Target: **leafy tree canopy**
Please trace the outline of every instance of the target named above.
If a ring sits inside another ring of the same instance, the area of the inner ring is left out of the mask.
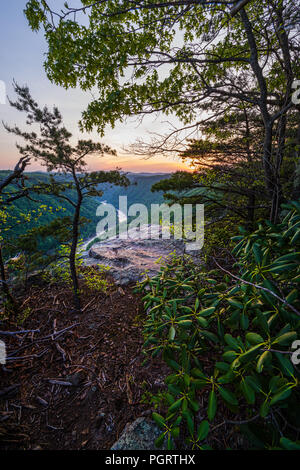
[[[297,53],[297,36],[293,30],[299,19],[299,12],[294,1],[276,0],[252,1],[232,19],[230,9],[239,2],[186,0],[161,2],[153,0],[126,1],[120,0],[81,1],[81,6],[75,9],[66,2],[61,10],[53,11],[46,1],[29,0],[25,12],[32,29],[36,31],[43,27],[49,47],[45,65],[50,80],[65,87],[81,86],[85,91],[97,87],[99,95],[83,114],[82,126],[90,130],[95,125],[102,133],[107,123],[114,124],[128,115],[161,111],[167,114],[174,112],[185,124],[198,117],[199,109],[212,107],[215,100],[225,101],[231,97],[254,106],[260,106],[261,94],[268,95],[268,106],[265,111],[272,113],[272,107],[281,108],[286,87],[282,87],[288,71],[290,81],[299,69],[298,61],[293,59]],[[290,57],[283,67],[283,43],[286,39],[286,28],[289,24],[290,31],[288,42],[294,46],[289,53]],[[256,61],[265,60],[256,71]]]

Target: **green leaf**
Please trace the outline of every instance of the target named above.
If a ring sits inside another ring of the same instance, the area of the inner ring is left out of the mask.
[[[278,265],[276,265],[270,268],[269,267],[269,272],[275,273],[276,274],[280,274],[287,271],[295,269],[297,266],[295,263],[291,263],[287,264],[276,266]]]
[[[191,370],[191,374],[193,377],[207,379],[206,375],[198,368],[195,368]]]
[[[200,407],[199,403],[197,401],[190,399],[189,401],[191,406],[194,411],[195,412],[197,413],[199,411]]]
[[[233,361],[237,358],[238,355],[236,351],[227,351],[222,355],[224,359],[231,363]]]
[[[248,403],[253,405],[255,402],[255,394],[254,390],[250,387],[246,381],[247,380],[242,380],[241,383],[241,387],[244,395]]]
[[[292,441],[287,438],[283,437],[280,439],[280,443],[283,448],[287,450],[300,450],[300,444]]]
[[[280,353],[275,353],[275,356],[280,364],[280,367],[283,373],[288,376],[293,376],[294,374],[294,368],[292,363],[289,357]]]
[[[181,406],[183,398],[181,398],[179,399],[172,404],[168,409],[169,413],[173,413],[173,412],[178,410]]]
[[[263,255],[260,246],[256,243],[254,243],[252,247],[252,250],[256,263],[260,265],[262,261],[263,257]]]
[[[250,332],[246,334],[246,340],[252,345],[254,345],[264,343],[264,339],[258,334]]]
[[[165,433],[161,434],[155,441],[155,446],[159,448],[162,447],[163,444],[166,436]]]
[[[239,309],[243,309],[244,307],[244,305],[239,301],[233,298],[228,298],[227,300],[230,305]]]
[[[297,299],[298,297],[298,291],[299,290],[295,289],[291,291],[286,298],[286,300],[289,304],[293,304]]]
[[[206,328],[208,325],[208,323],[206,319],[199,316],[198,315],[197,320],[199,324],[202,328]]]
[[[271,400],[270,405],[274,405],[275,404],[279,401],[285,400],[287,398],[291,395],[291,387],[287,387],[289,388],[286,388],[280,392],[274,395]]]
[[[232,349],[236,351],[240,351],[240,346],[236,339],[232,337],[233,336],[229,334],[225,334],[224,338],[226,342]]]
[[[265,351],[260,357],[257,363],[257,372],[260,373],[262,372],[264,367],[270,362],[271,362],[272,357],[272,353],[269,351]]]
[[[192,326],[193,323],[192,320],[189,320],[188,319],[184,320],[178,321],[178,325],[182,326],[183,327],[188,327]]]
[[[284,334],[274,340],[272,344],[286,345],[286,346],[290,344],[295,340],[297,339],[297,333],[294,331],[292,331]]]
[[[217,362],[215,365],[216,368],[220,371],[225,373],[229,371],[230,367],[231,366],[227,363],[223,362]]]
[[[253,360],[257,355],[262,346],[258,345],[255,345],[257,346],[254,346],[245,352],[241,355],[240,356],[240,361],[243,363]]]
[[[176,333],[176,328],[175,330],[174,326],[171,326],[169,330],[169,334],[168,337],[170,341],[173,341],[175,337]]]
[[[172,437],[176,439],[179,437],[180,432],[180,428],[177,426],[173,428],[172,427],[171,433]]]
[[[199,316],[200,315],[204,317],[211,316],[214,312],[216,308],[214,307],[208,307],[210,308],[203,309],[203,310],[199,312]]]
[[[191,435],[192,437],[194,433],[194,420],[192,415],[190,411],[188,410],[185,412],[183,412],[183,415],[187,422],[188,429]]]
[[[268,415],[270,407],[270,406],[267,400],[265,400],[262,404],[260,408],[260,416],[264,418]]]
[[[245,379],[248,384],[248,385],[252,387],[254,391],[259,392],[261,391],[261,386],[259,378],[256,376],[246,376]]]
[[[216,342],[214,343],[218,343],[219,341],[218,337],[213,333],[210,331],[205,330],[201,330],[200,334],[211,341]]]
[[[249,326],[249,320],[248,316],[244,313],[242,313],[241,318],[241,327],[245,330],[247,330]]]
[[[204,420],[205,421],[202,421],[198,429],[197,438],[200,441],[205,440],[209,432],[209,425],[208,421]]]
[[[177,372],[181,370],[181,368],[179,364],[175,361],[171,359],[166,358],[165,360],[168,365],[172,368],[177,371]]]
[[[152,417],[156,423],[157,423],[159,427],[164,428],[165,426],[165,419],[159,414],[155,412],[153,412],[152,415]]]
[[[218,390],[224,400],[230,404],[235,406],[238,405],[238,401],[234,394],[228,390],[220,386],[218,386]]]
[[[300,252],[296,252],[294,253],[290,253],[280,257],[275,260],[274,263],[280,263],[284,261],[296,261],[300,260]]]
[[[174,449],[174,445],[170,434],[168,435],[167,448],[168,450],[172,450]]]
[[[208,401],[208,408],[207,412],[209,420],[209,421],[213,421],[214,418],[216,413],[217,407],[217,398],[216,394],[214,390],[211,390]]]
[[[290,239],[290,244],[293,245],[297,243],[300,239],[300,227],[295,233],[291,240]]]

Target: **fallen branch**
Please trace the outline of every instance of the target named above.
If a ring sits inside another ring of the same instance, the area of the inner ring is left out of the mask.
[[[62,347],[57,343],[56,342],[56,347],[59,352],[61,353],[63,360],[64,363],[66,359],[66,353]]]
[[[0,335],[7,336],[15,336],[19,334],[23,334],[30,333],[40,332],[39,328],[34,330],[22,330],[14,332],[4,331],[0,331]]]
[[[2,390],[0,390],[0,397],[2,397],[10,394],[16,390],[16,389],[20,387],[20,384],[15,384],[13,385],[12,385]]]
[[[247,424],[256,420],[261,417],[260,416],[259,414],[247,420],[235,421],[229,420],[225,420],[221,423],[212,428],[212,432],[216,430],[218,428],[227,424],[240,425]]]
[[[47,351],[48,353],[48,349],[45,349],[45,350],[38,354],[36,354],[20,357],[16,357],[8,356],[6,360],[8,363],[8,361],[10,362],[14,361],[25,360],[35,358],[39,358],[43,356]]]
[[[233,274],[232,273],[221,266],[220,265],[214,257],[213,259],[214,261],[217,266],[224,272],[233,278],[245,284],[250,285],[255,288],[261,290],[262,290],[268,293],[274,297],[285,305],[293,311],[296,315],[300,316],[300,312],[294,307],[290,304],[287,301],[276,294],[269,289],[245,280]]]
[[[54,385],[67,386],[72,386],[74,385],[70,382],[66,381],[62,381],[58,380],[48,379],[49,383],[50,383]]]

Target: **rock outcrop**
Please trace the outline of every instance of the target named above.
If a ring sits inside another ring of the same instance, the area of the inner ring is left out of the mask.
[[[124,285],[142,280],[146,272],[151,277],[155,275],[159,270],[160,264],[158,260],[166,258],[170,253],[175,251],[177,255],[182,255],[185,250],[185,244],[182,240],[166,239],[146,239],[147,232],[152,228],[152,234],[155,230],[161,237],[161,227],[148,225],[142,227],[140,233],[140,238],[137,238],[137,231],[128,231],[129,236],[127,240],[122,240],[118,238],[110,239],[100,243],[96,243],[90,248],[84,261],[84,265],[94,266],[101,264],[110,267],[110,273],[117,284]]]

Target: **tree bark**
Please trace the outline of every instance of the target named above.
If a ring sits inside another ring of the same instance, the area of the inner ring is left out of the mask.
[[[0,244],[0,272],[1,284],[2,290],[4,294],[4,297],[9,301],[12,306],[16,307],[16,303],[12,296],[12,295],[8,286],[6,276],[5,269],[2,252],[2,248]]]
[[[77,193],[77,202],[73,219],[72,232],[72,241],[70,254],[69,259],[70,270],[73,287],[73,294],[75,310],[78,312],[81,312],[81,304],[79,290],[79,285],[76,264],[76,255],[78,242],[79,230],[78,231],[80,216],[80,212],[82,201],[82,194],[78,180],[75,171],[73,171],[73,177],[75,181]]]

